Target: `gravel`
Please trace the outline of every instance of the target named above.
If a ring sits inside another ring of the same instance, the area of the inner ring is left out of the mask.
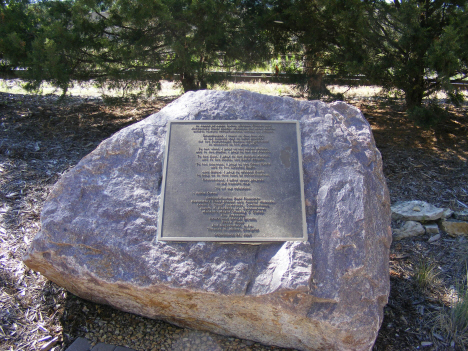
[[[67,321],[74,318],[79,314],[84,320],[76,330],[64,330],[64,334],[71,332],[69,344],[78,336],[86,337],[93,346],[100,342],[115,345],[123,346],[137,350],[179,351],[186,350],[221,351],[230,350],[259,351],[274,350],[278,351],[287,349],[271,346],[266,346],[252,341],[218,335],[208,332],[198,331],[185,328],[180,328],[160,320],[154,320],[115,310],[111,307],[96,305],[69,294],[65,311],[62,320]]]

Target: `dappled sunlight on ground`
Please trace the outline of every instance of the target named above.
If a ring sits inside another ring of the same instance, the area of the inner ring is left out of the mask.
[[[288,84],[264,82],[259,81],[257,82],[227,82],[208,87],[211,89],[229,91],[237,89],[241,89],[264,94],[278,96],[288,96],[296,98],[303,98],[305,97],[294,84]],[[397,90],[386,91],[378,86],[360,86],[328,85],[327,88],[334,94],[342,94],[345,101],[366,99],[373,100],[380,100],[384,99],[397,100],[402,99],[403,93]],[[121,89],[105,89],[98,87],[97,83],[93,81],[87,82],[74,82],[67,92],[67,96],[99,97],[104,95],[112,97],[118,97],[123,95]],[[20,79],[0,79],[0,92],[24,94],[28,93],[23,87],[25,82]],[[161,88],[156,95],[165,97],[182,95],[183,91],[179,82],[169,81],[162,80],[161,82]],[[61,95],[62,91],[48,83],[44,83],[40,92],[41,95],[53,94],[56,95]],[[442,92],[437,92],[430,96],[427,100],[431,100],[435,99],[444,102],[447,98],[446,94]],[[139,90],[131,90],[127,93],[134,94],[138,94]],[[463,95],[468,99],[468,91],[462,91]]]
[[[254,350],[273,350],[277,349],[245,341],[170,326],[164,322],[146,319],[79,299],[24,266],[21,259],[40,227],[40,214],[46,197],[58,179],[101,142],[117,131],[158,111],[180,95],[180,87],[170,82],[163,82],[160,97],[108,104],[100,98],[102,92],[91,84],[76,86],[70,90],[72,96],[58,102],[61,92],[49,87],[44,88],[44,96],[26,94],[19,80],[0,80],[0,273],[0,306],[0,317],[5,348],[31,351],[40,349],[48,340],[57,337],[59,348],[63,350],[78,336],[85,336],[95,343],[106,336],[106,343],[125,344],[139,350],[147,350],[146,342],[168,349],[172,345],[183,348],[205,339],[223,351],[240,348]],[[423,200],[435,205],[460,210],[468,203],[468,177],[466,161],[468,157],[468,108],[441,104],[450,114],[433,127],[425,129],[416,125],[407,118],[402,100],[372,98],[378,87],[355,87],[346,92],[347,87],[336,87],[335,92],[343,93],[346,100],[360,109],[371,125],[376,143],[382,155],[384,172],[392,201]],[[390,264],[391,293],[374,351],[409,350],[420,349],[424,343],[433,345],[426,350],[465,350],[466,344],[436,325],[432,316],[445,316],[460,296],[457,289],[465,281],[468,262],[468,241],[466,237],[453,238],[442,232],[439,239],[431,241],[429,234],[394,242],[391,247]],[[275,83],[228,83],[226,89],[245,89],[265,94],[297,96],[293,87]],[[415,266],[422,259],[435,263],[440,281],[424,291],[415,285]],[[133,338],[118,339],[118,328]],[[136,330],[128,332],[130,324]]]

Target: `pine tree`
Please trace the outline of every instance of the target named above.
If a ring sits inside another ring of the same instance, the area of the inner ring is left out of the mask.
[[[354,58],[351,49],[355,41],[362,21],[363,3],[358,0],[271,0],[268,5],[269,13],[263,17],[263,24],[268,31],[273,46],[276,52],[284,55],[293,53],[298,57],[302,57],[303,64],[302,71],[303,75],[298,77],[298,83],[306,87],[309,98],[319,98],[325,95],[332,95],[326,88],[323,75],[332,71],[338,74],[347,74]]]
[[[35,35],[35,29],[38,19],[28,0],[0,0],[0,71],[6,73],[20,67],[26,67],[28,54],[32,49],[32,45]]]
[[[181,0],[78,0],[74,1],[44,1],[36,6],[41,10],[39,23],[35,28],[31,42],[31,50],[24,54],[23,64],[27,69],[31,88],[38,88],[43,81],[48,81],[61,88],[65,92],[74,79],[95,79],[102,84],[116,88],[145,90],[150,94],[158,88],[160,80],[166,78],[179,79],[184,91],[202,89],[227,75],[209,73],[213,70],[227,71],[247,68],[262,62],[268,57],[270,49],[262,33],[255,25],[255,18],[242,0],[207,0],[203,1]]]
[[[467,58],[467,0],[450,1],[410,0],[395,0],[392,4],[385,1],[376,1],[369,4],[366,15],[367,24],[361,32],[362,40],[359,50],[362,54],[362,65],[358,70],[375,83],[385,87],[401,89],[404,93],[407,108],[420,107],[424,97],[438,90],[443,89],[450,93],[455,91],[449,79],[457,75],[466,76]]]

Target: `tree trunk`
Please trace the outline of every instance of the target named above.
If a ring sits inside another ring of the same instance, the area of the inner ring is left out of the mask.
[[[319,72],[314,74],[308,75],[308,98],[311,99],[320,99],[322,96],[327,94],[328,92],[323,79],[323,73]]]
[[[308,99],[320,99],[323,95],[327,95],[328,91],[323,80],[323,73],[318,66],[316,58],[311,54],[305,56],[305,71],[307,78],[307,91]]]
[[[405,96],[406,108],[409,109],[415,107],[420,107],[422,104],[425,89],[424,84],[424,77],[421,75],[410,80],[410,82],[404,90]]]
[[[190,73],[184,72],[181,76],[181,80],[184,91],[185,92],[190,91],[194,91],[198,90],[198,85],[196,81],[196,79],[194,75]]]

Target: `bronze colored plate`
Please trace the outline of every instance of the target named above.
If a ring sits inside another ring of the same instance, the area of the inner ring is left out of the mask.
[[[295,121],[177,121],[169,122],[168,128],[163,176],[162,192],[158,231],[158,241],[190,241],[255,242],[290,241],[307,240],[302,169],[302,161],[299,122]]]

